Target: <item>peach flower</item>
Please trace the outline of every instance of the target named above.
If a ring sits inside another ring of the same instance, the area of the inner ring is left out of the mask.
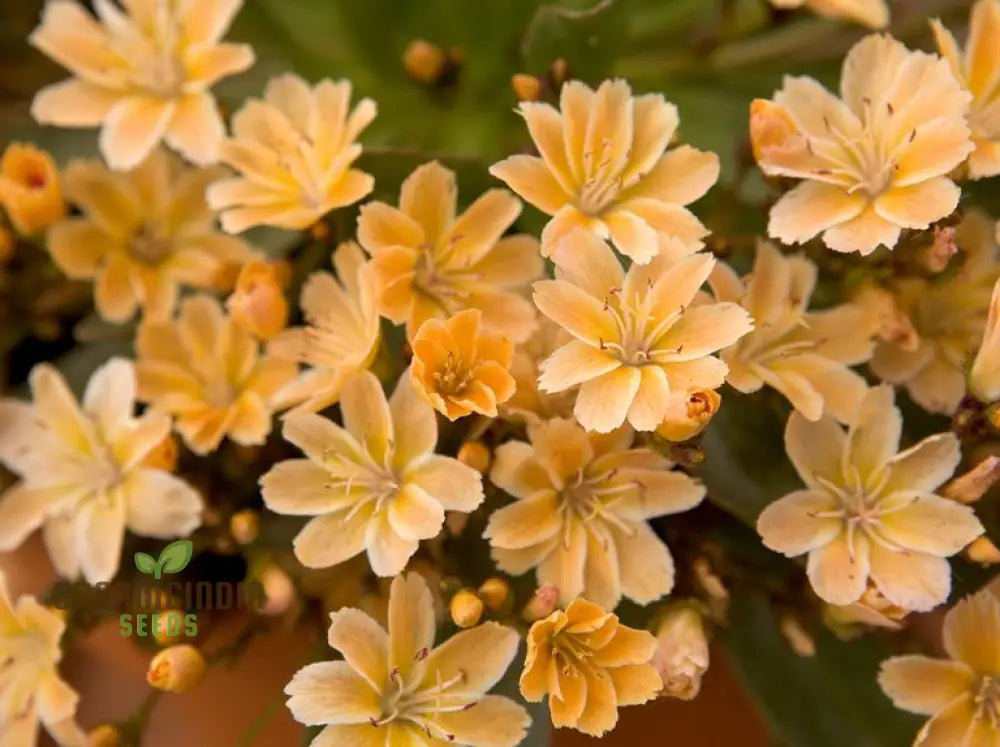
[[[50,154],[29,144],[11,143],[6,147],[0,160],[0,203],[16,231],[24,235],[37,234],[65,216],[66,212],[58,169]]]

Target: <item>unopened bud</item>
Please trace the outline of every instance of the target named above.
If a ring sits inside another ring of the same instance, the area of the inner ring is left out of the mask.
[[[721,403],[721,397],[716,391],[708,389],[693,389],[684,394],[670,397],[664,420],[656,430],[657,434],[668,441],[677,442],[692,438],[703,430],[717,411]]]
[[[907,352],[915,352],[920,344],[919,334],[907,314],[899,308],[892,293],[885,289],[874,284],[867,283],[854,295],[853,302],[864,310],[864,318],[870,323],[866,332]]]
[[[669,608],[661,619],[657,627],[657,647],[651,662],[659,672],[663,685],[662,694],[685,700],[694,699],[700,690],[702,677],[709,665],[709,648],[701,612],[692,604],[680,603]]]
[[[523,73],[517,73],[512,76],[511,81],[512,88],[518,101],[536,101],[540,98],[542,85],[540,80],[536,76]]]
[[[439,80],[447,66],[448,58],[444,50],[439,46],[423,39],[417,39],[410,42],[403,54],[403,65],[409,76],[420,83],[433,84]]]
[[[143,461],[143,466],[152,469],[162,470],[168,472],[172,472],[177,468],[178,452],[178,444],[175,436],[172,433],[167,435],[164,439],[147,454]]]
[[[58,170],[50,154],[29,144],[10,143],[0,159],[0,201],[15,229],[21,234],[30,235],[38,234],[66,215],[67,209],[63,199]]]
[[[934,230],[934,241],[921,252],[920,261],[921,265],[931,273],[940,273],[946,269],[951,259],[958,251],[958,246],[956,240],[956,228],[951,226],[944,227],[936,226]]]
[[[207,667],[204,657],[198,649],[188,644],[180,644],[162,650],[152,659],[147,674],[147,682],[155,688],[175,693],[183,693],[192,689],[202,681]]]
[[[908,611],[889,602],[870,580],[867,588],[857,602],[841,606],[828,604],[824,606],[824,620],[827,626],[839,637],[846,640],[855,637],[867,627],[876,627],[895,631],[902,627],[902,622],[907,615]]]
[[[329,224],[323,220],[319,220],[310,227],[309,232],[312,239],[317,242],[325,240],[330,236],[331,232]]]
[[[790,115],[784,108],[769,100],[756,99],[751,102],[749,128],[752,151],[755,159],[760,161],[769,148],[798,151],[804,155],[808,153],[809,142],[799,134],[799,129]]]
[[[276,565],[269,565],[261,571],[259,579],[264,591],[265,603],[260,610],[260,614],[268,616],[277,616],[283,614],[291,607],[296,595],[295,587],[288,575]]]
[[[511,599],[511,587],[508,581],[499,577],[491,577],[484,582],[479,588],[477,594],[491,612],[497,612],[502,610],[507,607]]]
[[[979,500],[1000,478],[1000,457],[991,455],[983,459],[970,470],[947,483],[942,490],[943,496],[960,503],[970,504]]]
[[[102,724],[91,730],[87,736],[86,747],[119,747],[121,744],[121,736],[117,728],[110,724]]]
[[[255,541],[259,533],[260,523],[260,515],[257,511],[250,509],[245,509],[233,514],[230,519],[229,527],[231,535],[236,542],[241,545],[248,545]]]
[[[522,618],[528,622],[532,622],[546,617],[552,613],[556,609],[559,599],[559,592],[557,587],[552,584],[547,584],[536,589],[532,598],[524,608],[522,612]]]
[[[983,535],[972,541],[964,550],[964,554],[967,559],[973,562],[986,566],[1000,563],[1000,549],[990,539]]]
[[[569,64],[565,59],[560,57],[553,61],[550,70],[550,76],[554,85],[557,89],[563,85],[570,78]]]
[[[816,650],[815,639],[805,629],[797,617],[790,614],[784,614],[779,621],[779,630],[794,653],[801,657],[807,658],[815,656]]]
[[[13,257],[16,245],[16,241],[13,233],[5,228],[0,227],[0,264],[7,264]]]
[[[266,340],[272,338],[285,327],[288,321],[289,309],[283,288],[284,270],[277,264],[253,260],[246,263],[239,272],[233,294],[226,300],[226,306],[232,319],[245,327],[256,337]]]
[[[179,610],[171,609],[157,613],[152,616],[152,634],[157,643],[161,646],[167,646],[175,642],[178,635],[185,629],[185,613]]]
[[[452,621],[460,628],[468,628],[477,625],[481,618],[484,610],[484,603],[472,590],[462,589],[452,597],[449,609]]]
[[[457,455],[457,459],[461,462],[483,474],[488,471],[491,463],[491,454],[489,449],[480,441],[466,441],[460,448]]]
[[[445,526],[449,534],[454,537],[460,536],[468,524],[469,516],[467,513],[456,511],[447,511],[445,514]]]

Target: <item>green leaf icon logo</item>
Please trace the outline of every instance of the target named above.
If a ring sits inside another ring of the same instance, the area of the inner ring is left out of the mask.
[[[157,560],[145,553],[139,552],[134,555],[136,567],[141,573],[153,575],[155,579],[159,580],[163,573],[173,574],[182,571],[189,563],[193,554],[193,543],[189,540],[177,540],[164,547]]]

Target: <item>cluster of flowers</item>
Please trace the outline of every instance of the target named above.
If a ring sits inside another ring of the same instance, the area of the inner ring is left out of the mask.
[[[333,252],[334,271],[312,274],[298,299],[305,325],[288,328],[287,267],[266,260],[235,234],[259,224],[298,231],[371,194],[375,179],[355,166],[363,150],[357,139],[377,114],[368,98],[351,106],[351,84],[281,75],[233,115],[228,133],[209,88],[253,63],[252,49],[221,41],[239,1],[96,3],[97,19],[69,0],[50,0],[31,42],[73,75],[37,94],[31,112],[40,123],[100,128],[101,161],[71,162],[61,175],[47,155],[29,146],[10,146],[1,165],[0,200],[19,232],[40,233],[55,264],[70,278],[90,279],[99,316],[121,324],[140,314],[133,362],[114,358],[93,375],[79,404],[56,368],[41,364],[30,373],[32,401],[0,403],[0,461],[20,478],[0,499],[0,550],[14,549],[39,527],[58,573],[97,584],[117,574],[125,531],[157,538],[186,536],[200,526],[204,500],[159,456],[173,429],[194,455],[211,455],[227,437],[239,445],[263,444],[280,412],[282,436],[305,456],[273,464],[260,481],[263,502],[274,513],[311,517],[294,540],[294,556],[307,568],[330,568],[362,554],[375,575],[392,579],[386,629],[353,607],[334,611],[328,639],[344,660],[308,665],[288,684],[289,708],[301,723],[326,727],[314,745],[437,744],[516,745],[530,722],[523,706],[489,693],[516,656],[520,634],[500,622],[475,623],[437,647],[431,589],[408,565],[422,542],[439,536],[448,517],[478,510],[488,483],[517,499],[490,513],[484,534],[498,569],[515,576],[533,570],[550,601],[530,627],[519,689],[527,701],[547,700],[553,723],[599,736],[615,726],[618,707],[645,702],[661,692],[691,698],[708,663],[700,613],[673,607],[655,636],[621,624],[613,611],[623,597],[647,606],[673,590],[674,560],[647,520],[698,506],[706,489],[666,457],[664,443],[696,437],[719,407],[722,384],[746,394],[771,386],[792,404],[784,445],[805,487],[770,504],[757,521],[764,544],[788,556],[808,555],[808,581],[840,619],[892,627],[907,613],[944,604],[952,588],[948,558],[981,539],[983,528],[969,504],[990,480],[980,469],[940,490],[962,461],[954,434],[937,434],[899,453],[902,422],[891,384],[901,384],[929,412],[955,413],[968,391],[987,405],[1000,397],[1000,295],[990,293],[1000,273],[992,221],[978,213],[936,229],[920,275],[867,284],[838,306],[810,310],[818,265],[762,239],[746,278],[704,250],[708,230],[687,206],[706,193],[720,176],[717,155],[674,143],[679,112],[659,94],[635,95],[622,80],[562,85],[558,105],[523,100],[518,107],[539,155],[513,155],[489,171],[550,218],[540,237],[508,233],[523,205],[508,189],[491,189],[459,213],[455,174],[436,161],[419,166],[401,185],[398,206],[371,200],[360,207],[356,237]],[[770,209],[769,238],[791,245],[819,237],[833,251],[867,254],[955,215],[961,181],[1000,174],[1000,1],[979,0],[966,53],[941,24],[933,26],[941,56],[908,49],[888,35],[867,36],[846,56],[839,97],[809,78],[788,78],[772,100],[755,100],[749,113],[752,151],[765,175],[801,180]],[[900,707],[934,715],[921,744],[986,744],[997,735],[1000,602],[986,591],[950,611],[945,635],[951,663],[905,657],[887,662],[880,681]],[[0,737],[34,734],[39,718],[63,745],[84,743],[73,717],[77,697],[57,675],[62,622],[27,597],[12,607],[0,597]],[[481,461],[438,454],[439,417],[505,420],[512,435]],[[387,397],[376,374],[383,324],[403,325],[412,358]],[[884,385],[872,386],[852,367],[867,363]],[[865,18],[874,27],[886,22],[874,1]],[[849,3],[813,2],[824,13]],[[960,247],[958,271],[942,273]]]

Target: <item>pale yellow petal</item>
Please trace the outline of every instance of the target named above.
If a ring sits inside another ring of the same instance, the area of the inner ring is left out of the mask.
[[[388,636],[384,629],[367,614],[357,609],[343,608],[332,613],[328,637],[329,645],[341,653],[346,661],[356,673],[360,675],[376,690],[381,690],[389,671],[388,652]]]
[[[452,458],[439,455],[431,455],[421,458],[418,463],[406,469],[405,478],[431,496],[447,510],[454,511],[471,512],[481,504],[484,496],[480,475],[476,470]]]
[[[836,500],[827,493],[810,490],[802,490],[793,492],[768,505],[762,512],[757,521],[757,530],[761,535],[763,543],[771,549],[792,557],[821,548],[837,539],[843,528],[843,520],[817,516],[821,513],[835,511],[838,507]]]
[[[905,490],[893,494],[879,502],[879,509],[886,513],[880,517],[878,531],[881,536],[900,547],[947,558],[958,552],[985,531],[971,507],[927,493]]]
[[[454,173],[436,161],[432,161],[417,168],[403,181],[400,191],[400,210],[422,226],[427,240],[430,244],[436,244],[442,240],[454,221],[457,192],[457,186]]]
[[[670,389],[666,373],[660,368],[655,366],[644,366],[640,368],[641,380],[634,399],[629,408],[627,416],[629,422],[637,431],[653,431],[663,421],[668,404]]]
[[[490,621],[456,634],[430,652],[425,663],[422,685],[427,688],[432,688],[442,681],[451,681],[460,675],[463,683],[463,690],[470,693],[483,693],[489,690],[501,679],[514,658],[520,643],[520,637],[514,629]]]
[[[411,377],[403,372],[389,401],[389,407],[393,428],[394,439],[393,464],[398,469],[406,469],[412,462],[433,452],[438,438],[437,421],[432,408],[417,394],[412,383]]]
[[[411,572],[394,578],[391,585],[388,612],[388,621],[390,656],[389,662],[391,667],[398,667],[404,681],[416,664],[416,656],[425,650],[430,650],[433,645],[435,633],[435,625],[433,599],[426,582],[419,574]]]
[[[602,301],[590,295],[583,290],[565,281],[559,280],[541,280],[534,284],[534,301],[539,310],[546,316],[578,339],[594,347],[601,347],[603,341],[612,341],[617,339],[618,332],[612,315],[606,312]]]
[[[627,210],[619,209],[606,214],[602,218],[610,234],[611,239],[617,249],[637,264],[646,264],[658,253],[658,237],[657,232],[652,226],[639,216]]]
[[[419,547],[419,541],[403,537],[396,532],[389,520],[386,511],[380,511],[375,514],[369,523],[365,537],[365,546],[369,563],[376,576],[391,577],[400,574]]]
[[[638,368],[631,366],[623,366],[598,377],[584,382],[579,390],[573,412],[584,428],[606,434],[623,424],[640,386],[642,377]]]
[[[384,203],[371,202],[362,207],[358,219],[358,240],[370,254],[375,254],[379,249],[395,246],[418,247],[424,240],[424,232],[420,224],[402,212]]]
[[[531,204],[548,215],[553,215],[569,201],[569,197],[541,158],[525,155],[514,155],[492,166],[488,169],[492,175],[506,183],[511,189]]]
[[[919,714],[932,715],[942,710],[957,698],[972,690],[974,683],[974,672],[963,663],[930,658],[916,655],[894,657],[882,663],[878,677],[879,685],[897,708]]]
[[[136,96],[122,99],[109,111],[100,134],[99,143],[102,154],[111,168],[118,170],[128,170],[139,164],[151,151],[164,134],[174,114],[175,106],[173,102],[142,96]]]
[[[441,714],[434,719],[434,723],[445,732],[448,741],[455,740],[461,744],[480,744],[492,747],[513,747],[521,743],[531,722],[528,712],[520,705],[508,698],[494,695],[488,695],[476,701],[468,710],[459,710]]]
[[[298,560],[307,568],[324,568],[336,565],[355,556],[365,549],[366,532],[372,517],[372,509],[365,505],[352,513],[348,510],[321,515],[309,521],[293,540],[293,549]]]
[[[191,162],[200,165],[208,165],[217,162],[219,157],[219,147],[225,134],[225,127],[213,96],[206,92],[190,94],[179,99],[164,134],[166,142]]]
[[[564,540],[542,561],[537,570],[538,579],[541,585],[554,584],[559,591],[560,603],[569,604],[581,594],[584,587],[584,567],[587,541],[586,532],[582,525],[574,521]]]
[[[493,462],[490,472],[490,480],[498,487],[516,497],[523,498],[539,490],[554,488],[550,476],[534,457],[534,450],[531,445],[522,441],[510,440],[495,448]]]
[[[566,390],[616,369],[621,366],[621,362],[609,352],[578,340],[572,340],[565,345],[559,348],[540,364],[539,388],[548,392],[557,392]]]
[[[860,191],[850,195],[841,187],[814,181],[805,181],[784,195],[771,209],[768,227],[768,235],[787,244],[802,243],[830,228],[852,220],[862,213],[866,202]]]
[[[979,674],[992,673],[1000,670],[1000,639],[995,632],[1000,629],[1000,603],[990,591],[984,591],[958,601],[946,615],[943,630],[943,641],[945,649],[950,657],[966,664]]]
[[[845,253],[858,252],[863,256],[868,255],[880,246],[884,246],[890,249],[894,248],[899,238],[901,230],[900,226],[881,217],[870,204],[856,217],[827,229],[823,235],[824,244],[832,250]]]
[[[355,724],[366,723],[367,728],[372,728],[368,721],[380,715],[379,695],[366,680],[354,671],[347,662],[335,661],[310,664],[297,671],[283,692],[290,696],[287,705],[296,721],[308,725],[331,724]]]
[[[886,548],[877,541],[871,541],[870,570],[871,577],[878,589],[889,602],[905,609],[922,612],[930,610],[946,601],[951,589],[951,571],[948,561],[940,557],[915,551],[897,551]]]
[[[70,78],[57,83],[49,85],[38,91],[31,103],[31,115],[38,123],[66,127],[92,127],[101,125],[111,110],[121,97],[121,93],[75,78]]]
[[[630,199],[640,197],[647,197],[679,205],[688,205],[704,195],[718,179],[720,168],[719,157],[714,153],[698,150],[686,144],[668,151],[638,183],[624,192],[621,199]]]
[[[874,203],[875,209],[879,216],[902,228],[925,229],[933,222],[950,215],[957,207],[961,191],[958,186],[946,177],[939,177],[906,187],[896,187],[882,194]]]
[[[376,464],[383,464],[394,440],[394,430],[389,406],[379,381],[374,375],[367,371],[363,371],[350,379],[345,383],[341,393],[340,405],[345,429],[362,445]]]
[[[970,33],[967,46],[968,88],[974,94],[979,96],[995,90],[996,85],[1000,82],[1000,63],[997,59],[996,52],[997,46],[1000,41],[1000,7],[994,2],[975,2],[970,17]]]
[[[883,490],[884,495],[897,490],[933,491],[950,478],[961,460],[961,449],[957,438],[951,432],[929,436],[908,449],[892,457],[889,463],[890,477]]]
[[[529,133],[549,171],[563,190],[569,193],[575,188],[574,178],[569,165],[563,127],[563,118],[559,111],[549,104],[533,102],[520,102],[519,111],[525,120]]]
[[[292,459],[276,463],[260,478],[261,494],[267,508],[275,513],[291,515],[317,516],[338,510],[357,501],[357,495],[331,487],[332,476],[328,471],[309,459]]]
[[[444,510],[440,502],[417,485],[411,483],[403,486],[392,499],[388,506],[388,519],[395,532],[405,539],[418,540],[434,538],[440,531],[444,522]]]
[[[622,594],[639,605],[647,605],[667,594],[673,589],[675,574],[674,562],[667,546],[645,522],[630,527],[628,532],[616,528],[612,529],[615,544]]]
[[[886,384],[869,389],[861,402],[849,429],[845,463],[856,468],[864,484],[873,484],[887,464],[897,453],[902,430],[902,416],[894,404],[894,389]]]
[[[840,536],[809,553],[807,565],[807,573],[812,586],[819,597],[830,604],[845,605],[857,601],[865,590],[870,568],[869,559],[869,550],[873,553],[878,546],[869,542],[865,536],[855,536],[853,543],[850,547],[845,536]]]
[[[964,745],[964,739],[974,721],[976,710],[971,694],[957,699],[936,714],[922,727],[914,742],[917,747],[952,747],[956,745]]]

